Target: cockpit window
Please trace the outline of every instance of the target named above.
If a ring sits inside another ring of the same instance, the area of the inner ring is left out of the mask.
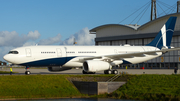
[[[9,54],[18,54],[18,51],[9,51],[8,55]]]

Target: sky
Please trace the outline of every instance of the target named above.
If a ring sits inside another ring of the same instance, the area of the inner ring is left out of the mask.
[[[142,25],[150,20],[150,0],[0,0],[0,57],[0,61],[5,61],[2,57],[9,52],[9,50],[19,47],[25,46],[29,46],[37,44],[40,45],[73,45],[74,37],[78,44],[79,45],[95,45],[94,38],[97,37],[93,34],[89,34],[89,30],[98,26],[106,24],[136,24]],[[171,6],[176,4],[177,0],[156,0],[160,2],[157,6],[162,5],[158,8],[158,14],[164,6],[165,11],[166,9],[165,4],[161,3],[161,1]],[[136,11],[143,6],[145,5],[144,11],[140,11],[129,17],[128,16],[132,14]],[[146,6],[149,7],[146,12]],[[175,11],[177,9],[172,7]],[[122,22],[126,17],[127,19]],[[142,16],[139,14],[145,14]],[[139,13],[144,12],[146,13]]]

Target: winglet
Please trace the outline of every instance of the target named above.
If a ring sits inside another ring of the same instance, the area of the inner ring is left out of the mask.
[[[163,26],[157,35],[154,39],[153,41],[146,45],[147,46],[152,46],[156,47],[160,49],[165,48],[170,48],[170,46],[172,38],[174,31],[174,29],[176,22],[177,17],[170,17],[168,20]]]

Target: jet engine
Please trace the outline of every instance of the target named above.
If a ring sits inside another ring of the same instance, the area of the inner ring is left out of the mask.
[[[111,68],[111,65],[107,62],[95,60],[88,60],[83,63],[83,68],[85,72],[95,72],[105,70],[107,70]]]
[[[48,71],[55,72],[68,70],[73,68],[69,67],[62,67],[58,66],[56,67],[48,67]]]

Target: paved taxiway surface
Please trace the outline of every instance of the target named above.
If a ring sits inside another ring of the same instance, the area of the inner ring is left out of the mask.
[[[129,74],[167,74],[169,75],[174,73],[174,69],[116,69],[120,72],[125,72]],[[73,69],[64,71],[56,72],[51,72],[46,69],[41,69],[35,68],[37,69],[31,68],[28,70],[31,72],[31,76],[33,74],[82,74],[82,69]],[[25,75],[24,72],[25,74],[25,69],[23,68],[13,68],[13,72],[19,72],[12,75]],[[9,68],[0,68],[0,71],[10,71]],[[104,72],[102,71],[98,72],[95,73],[97,74],[104,74]],[[6,75],[10,75],[8,74],[3,74]],[[178,73],[179,75],[179,70]],[[2,75],[1,73],[0,75]]]

